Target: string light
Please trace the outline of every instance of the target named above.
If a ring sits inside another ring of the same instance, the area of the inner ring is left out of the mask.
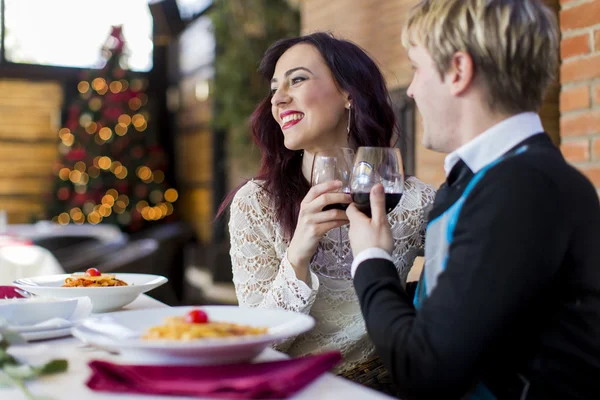
[[[142,103],[140,99],[136,97],[132,98],[128,101],[129,108],[134,111],[138,110],[142,105]]]
[[[148,203],[144,200],[140,200],[136,205],[136,207],[137,211],[141,213],[144,208],[148,207]]]
[[[94,123],[96,122],[91,122],[87,127],[86,125],[85,129],[88,134],[94,134],[96,131],[98,127],[98,124]]]
[[[81,178],[81,172],[77,170],[72,170],[69,175],[69,179],[74,183],[78,183]]]
[[[70,221],[70,217],[68,213],[64,212],[57,217],[57,219],[58,223],[62,225],[67,225]]]
[[[115,127],[115,133],[119,136],[124,136],[127,132],[128,129],[126,124],[120,123],[118,123]]]
[[[123,86],[121,82],[119,81],[115,81],[111,82],[109,87],[111,92],[114,93],[118,93],[122,90]]]
[[[164,173],[160,170],[155,170],[153,173],[154,182],[158,184],[162,183],[164,181],[165,177]]]
[[[101,108],[102,104],[102,100],[96,96],[89,101],[89,107],[92,111],[96,112],[97,111]]]
[[[62,138],[62,142],[65,146],[69,147],[73,145],[74,141],[74,135],[70,133],[65,133]]]
[[[92,88],[98,92],[102,91],[106,86],[106,82],[104,78],[98,77],[99,78],[95,78],[92,82]]]
[[[84,163],[85,162],[79,161],[75,163],[74,168],[75,169],[81,172],[85,172],[86,168],[86,164]]]
[[[125,114],[123,114],[118,117],[118,122],[127,126],[128,125],[131,123],[132,119],[129,115]]]
[[[178,198],[178,193],[176,189],[170,188],[165,191],[164,197],[166,201],[171,203],[175,202]]]
[[[121,179],[125,179],[127,177],[128,171],[126,167],[119,166],[121,167],[116,168],[114,173],[117,178],[123,180]]]
[[[110,167],[112,163],[110,158],[106,156],[105,156],[98,158],[98,165],[101,169],[108,170]]]
[[[146,181],[152,179],[152,171],[146,166],[141,166],[137,168],[136,173],[136,174],[141,180]]]
[[[122,84],[122,91],[126,91],[129,87],[129,83],[125,79],[122,79],[118,81]]]
[[[65,167],[65,168],[60,169],[58,175],[61,180],[65,181],[69,180],[70,169]]]
[[[104,127],[100,129],[99,133],[98,133],[100,138],[105,141],[109,140],[110,139],[112,135],[112,131],[111,129],[107,127]]]
[[[80,82],[79,82],[77,87],[79,92],[82,94],[83,94],[89,91],[90,85],[87,81],[82,81]]]
[[[70,129],[66,128],[63,128],[59,130],[58,134],[60,139],[62,140],[66,134],[71,134],[71,133]]]

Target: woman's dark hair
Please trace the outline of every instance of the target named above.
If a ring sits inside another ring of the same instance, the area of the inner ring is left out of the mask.
[[[390,146],[392,138],[397,132],[395,117],[383,75],[373,60],[359,47],[351,42],[335,38],[332,34],[320,32],[304,36],[279,40],[267,50],[259,66],[259,71],[269,83],[273,75],[276,64],[280,57],[293,46],[301,43],[313,45],[320,53],[332,73],[338,87],[348,93],[352,103],[351,127],[348,140],[349,146],[355,150],[361,146],[372,146],[385,147]],[[301,171],[302,161],[301,153],[287,149],[284,145],[284,137],[280,127],[273,117],[271,110],[271,95],[260,102],[250,119],[251,132],[254,142],[261,150],[261,165],[256,179],[264,180],[262,187],[269,194],[271,203],[276,211],[276,216],[286,237],[291,238],[295,230],[301,202],[311,186],[303,176]],[[217,218],[221,215],[233,199],[239,187],[225,198],[218,211]]]

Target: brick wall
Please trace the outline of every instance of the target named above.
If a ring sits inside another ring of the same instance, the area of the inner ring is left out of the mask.
[[[560,0],[561,7],[560,16],[560,23],[562,35],[561,48],[561,75],[560,116],[561,149],[566,158],[585,173],[594,184],[600,193],[600,0]]]

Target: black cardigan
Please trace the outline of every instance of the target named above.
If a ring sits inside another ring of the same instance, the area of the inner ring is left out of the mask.
[[[597,192],[583,175],[567,164],[545,135],[537,135],[523,142],[536,149],[510,158],[490,169],[469,196],[462,209],[449,250],[447,267],[439,277],[436,287],[417,312],[413,306],[413,299],[403,289],[393,264],[387,260],[373,259],[361,263],[356,272],[354,282],[370,336],[404,398],[462,398],[478,383],[483,382],[497,398],[521,398],[522,391],[527,391],[527,399],[575,398],[600,399],[600,210]],[[438,197],[430,214],[430,221],[439,215],[458,198],[473,175],[463,162],[451,172],[444,194]]]

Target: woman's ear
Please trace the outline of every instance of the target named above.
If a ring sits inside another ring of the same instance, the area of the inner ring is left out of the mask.
[[[343,94],[345,101],[345,105],[343,106],[347,109],[350,109],[352,106],[352,99],[349,93],[344,91],[344,92],[341,93]]]

